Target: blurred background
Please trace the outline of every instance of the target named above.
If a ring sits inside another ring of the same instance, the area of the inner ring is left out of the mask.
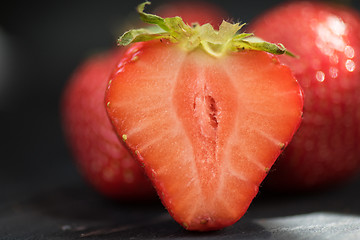
[[[62,215],[62,221],[52,217],[52,221],[35,213],[39,208],[43,214],[48,210],[59,214],[64,208],[49,205],[70,204],[65,201],[81,201],[81,193],[86,192],[85,196],[96,198],[83,182],[76,169],[65,143],[60,125],[59,103],[64,85],[75,68],[89,55],[113,47],[119,34],[124,31],[129,18],[134,12],[135,7],[143,1],[122,1],[118,0],[98,1],[93,0],[63,1],[21,1],[13,0],[0,7],[0,123],[2,139],[0,161],[0,239],[11,239],[15,236],[24,236],[30,231],[35,237],[37,230],[42,230],[43,237],[55,236],[56,228],[64,231],[74,226],[65,224],[70,219]],[[262,1],[258,0],[246,1],[215,0],[210,1],[224,8],[234,20],[249,22],[257,15],[267,9],[284,1]],[[10,210],[23,205],[32,206],[31,211],[15,217],[11,217],[15,211]],[[104,211],[97,210],[98,215],[109,214],[111,219],[113,208],[107,207]],[[149,10],[153,9],[166,1],[153,0]],[[360,9],[360,1],[352,1],[352,7]],[[27,225],[35,219],[41,225],[37,227]],[[82,216],[89,209],[85,208],[77,217]],[[43,230],[50,226],[55,227],[51,230]],[[38,205],[49,206],[46,210]],[[20,232],[14,236],[15,230]],[[53,235],[45,235],[50,231]],[[40,222],[47,220],[47,224]]]

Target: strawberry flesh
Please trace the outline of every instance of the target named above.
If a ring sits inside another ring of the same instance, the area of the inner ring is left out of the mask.
[[[200,50],[185,52],[179,46],[165,42],[152,41],[145,43],[137,43],[132,46],[119,64],[109,83],[105,99],[109,116],[118,134],[144,167],[165,206],[176,221],[183,225],[186,229],[202,231],[220,229],[237,221],[245,212],[258,191],[259,185],[278,156],[292,137],[300,122],[302,109],[302,92],[289,69],[278,62],[277,58],[268,53],[256,51],[246,51],[230,54],[217,59]]]

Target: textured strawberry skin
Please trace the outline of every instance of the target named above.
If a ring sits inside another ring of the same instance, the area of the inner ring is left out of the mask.
[[[77,69],[71,78],[64,92],[62,104],[62,116],[64,131],[71,150],[80,170],[87,181],[101,193],[106,196],[117,199],[132,199],[149,198],[155,196],[153,188],[150,182],[144,174],[143,170],[128,152],[126,148],[122,146],[114,131],[110,122],[107,116],[104,104],[104,96],[108,78],[116,63],[123,56],[123,49],[116,49],[105,53],[90,57]]]
[[[275,8],[259,17],[249,28],[257,35],[268,41],[276,42],[280,41],[291,51],[298,55],[300,59],[294,59],[279,57],[281,61],[290,67],[304,90],[304,117],[301,127],[283,154],[276,163],[273,171],[269,176],[268,185],[275,189],[292,191],[301,189],[306,190],[328,187],[342,182],[357,174],[360,168],[360,126],[360,59],[358,55],[360,51],[360,17],[358,13],[351,9],[344,7],[311,2],[293,2]]]
[[[175,220],[188,230],[205,231],[221,229],[232,224],[241,218],[258,192],[258,187],[272,165],[293,135],[300,123],[303,102],[301,89],[288,68],[280,64],[275,56],[262,52],[243,52],[228,56],[221,60],[214,58],[199,50],[188,53],[166,42],[153,41],[144,43],[136,43],[128,50],[111,77],[105,98],[108,114],[118,134],[144,167],[147,174],[152,181],[164,205]]]

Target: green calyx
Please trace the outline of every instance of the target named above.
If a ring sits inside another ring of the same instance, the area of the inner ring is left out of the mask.
[[[152,14],[144,13],[144,7],[151,3],[147,1],[137,6],[137,10],[142,20],[147,23],[156,25],[155,27],[149,28],[134,29],[126,32],[118,39],[118,45],[126,46],[132,43],[148,41],[158,39],[165,39],[171,42],[180,44],[182,48],[187,51],[191,51],[197,48],[201,48],[214,57],[220,57],[229,52],[235,52],[245,50],[252,50],[265,51],[274,54],[286,54],[295,57],[281,44],[275,44],[267,42],[255,36],[251,33],[238,33],[239,31],[245,24],[241,24],[237,23],[233,24],[223,21],[218,30],[214,30],[211,24],[203,24],[205,25],[194,24],[190,26],[183,22],[181,17],[162,18]]]

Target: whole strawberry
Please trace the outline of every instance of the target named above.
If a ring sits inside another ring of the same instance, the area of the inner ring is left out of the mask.
[[[156,24],[158,28],[129,30],[119,40],[120,45],[133,44],[126,53],[111,76],[105,98],[108,114],[114,127],[124,143],[144,167],[146,173],[154,185],[161,200],[173,218],[185,228],[189,230],[205,231],[220,229],[232,224],[241,218],[256,195],[260,184],[276,159],[291,139],[301,120],[303,100],[302,92],[297,82],[287,67],[281,64],[273,54],[290,53],[281,45],[276,45],[259,40],[251,34],[237,32],[242,28],[239,24],[222,23],[217,31],[209,24],[188,26],[179,17],[165,18],[143,12],[145,5],[150,3],[146,2],[138,6],[138,11],[142,19],[148,23]]]
[[[62,105],[62,113],[64,129],[70,148],[77,163],[86,180],[99,192],[108,197],[123,200],[130,199],[139,200],[156,196],[155,191],[139,165],[122,145],[118,139],[111,125],[105,110],[104,101],[105,91],[109,76],[117,63],[123,54],[124,49],[121,48],[108,51],[91,57],[81,64],[74,74],[68,84],[64,93]],[[183,16],[189,23],[196,22],[202,22],[206,19],[212,20],[214,25],[220,24],[220,19],[225,15],[224,11],[211,4],[203,2],[195,2],[194,4],[186,3],[172,3],[159,7],[158,12],[164,16],[173,16],[178,15]]]
[[[275,8],[258,17],[256,21],[249,28],[265,40],[275,42],[281,41],[300,59],[295,59],[280,57],[280,61],[288,65],[292,70],[304,91],[304,117],[300,128],[294,138],[276,164],[275,169],[269,176],[268,183],[271,187],[284,190],[313,189],[329,186],[341,182],[359,172],[360,164],[360,42],[360,17],[358,13],[351,9],[342,6],[313,2],[303,2],[299,1],[286,4]]]

